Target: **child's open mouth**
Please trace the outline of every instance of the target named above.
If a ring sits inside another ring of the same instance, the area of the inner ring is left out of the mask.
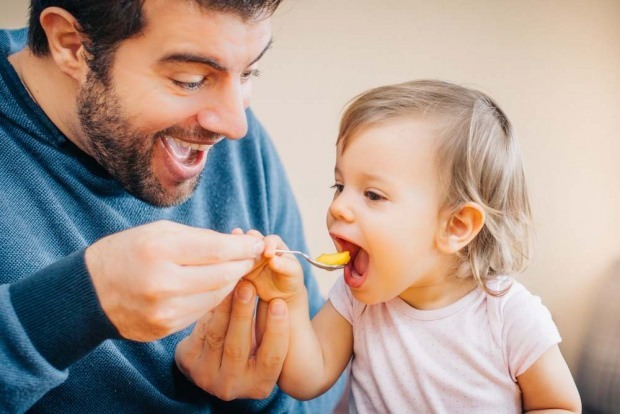
[[[345,283],[352,288],[357,288],[361,287],[367,278],[369,263],[369,257],[367,252],[357,245],[340,238],[334,238],[339,249],[340,250],[349,250],[351,257],[351,259],[344,269],[344,273]]]

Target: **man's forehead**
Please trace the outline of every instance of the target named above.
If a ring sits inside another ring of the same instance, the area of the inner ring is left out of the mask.
[[[144,12],[145,24],[141,33],[136,40],[145,42],[165,60],[190,61],[210,60],[224,68],[232,64],[229,60],[235,61],[234,65],[249,66],[259,59],[269,47],[271,43],[271,20],[268,18],[258,21],[245,20],[234,14],[204,9],[191,0],[168,2],[160,0],[146,0]]]

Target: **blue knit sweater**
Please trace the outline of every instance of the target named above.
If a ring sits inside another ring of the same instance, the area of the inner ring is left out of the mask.
[[[337,386],[320,398],[302,404],[276,389],[266,400],[242,400],[224,402],[197,389],[177,370],[173,359],[175,346],[190,330],[147,344],[122,340],[101,309],[84,263],[84,248],[103,236],[144,223],[164,219],[229,233],[233,228],[256,229],[265,234],[279,234],[293,249],[306,250],[299,213],[280,161],[268,136],[249,110],[247,114],[249,125],[248,135],[242,140],[221,142],[211,150],[200,184],[192,197],[180,206],[165,208],[154,207],[131,196],[91,158],[82,152],[58,130],[29,96],[6,57],[25,46],[26,30],[0,31],[0,383],[0,412],[96,413],[215,412],[331,412],[343,387]],[[318,310],[322,301],[311,271],[304,265],[312,315]]]

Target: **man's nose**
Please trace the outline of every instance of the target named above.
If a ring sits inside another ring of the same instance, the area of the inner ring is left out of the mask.
[[[201,127],[205,129],[222,135],[230,139],[238,139],[244,137],[247,132],[247,120],[245,112],[249,102],[248,92],[242,83],[231,80],[227,80],[218,85],[209,96],[208,101],[201,110],[197,113],[197,120]]]

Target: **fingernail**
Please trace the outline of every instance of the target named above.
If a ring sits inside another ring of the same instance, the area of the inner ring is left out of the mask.
[[[248,303],[252,298],[253,294],[252,289],[248,286],[242,286],[237,289],[237,296],[240,301],[244,303]]]
[[[282,317],[285,315],[286,311],[286,306],[284,302],[280,301],[275,301],[275,302],[271,304],[269,308],[270,310],[271,315],[277,317]]]
[[[261,240],[262,241],[258,241],[254,246],[254,256],[257,257],[261,255],[262,255],[265,245],[263,241]]]

